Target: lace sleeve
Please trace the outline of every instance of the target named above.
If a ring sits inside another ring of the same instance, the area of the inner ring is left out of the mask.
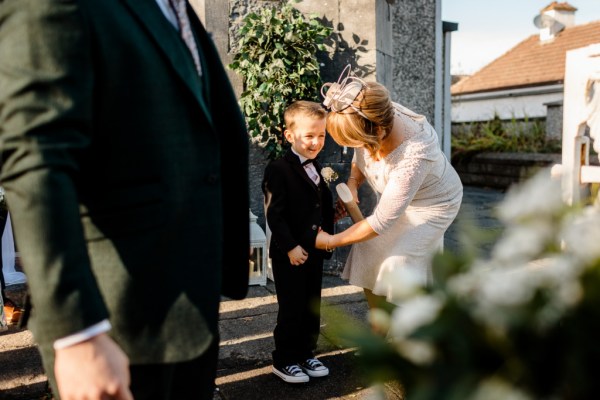
[[[404,212],[410,204],[423,183],[432,166],[432,162],[428,160],[420,158],[406,158],[399,161],[390,173],[387,183],[381,195],[380,200],[375,209],[372,215],[366,218],[370,225],[376,233],[381,234],[389,228]]]

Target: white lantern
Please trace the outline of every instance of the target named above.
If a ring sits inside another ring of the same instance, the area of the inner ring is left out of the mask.
[[[250,246],[249,269],[249,284],[265,286],[267,281],[267,242],[265,233],[257,223],[257,216],[253,214],[251,210],[249,210],[250,230]]]

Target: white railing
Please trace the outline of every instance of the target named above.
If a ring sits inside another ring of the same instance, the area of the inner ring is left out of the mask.
[[[600,43],[566,52],[563,110],[562,163],[554,165],[551,170],[553,177],[561,179],[562,183],[563,198],[567,204],[577,203],[589,190],[589,185],[600,181],[600,166],[589,166],[590,143],[592,138],[594,149],[600,154]],[[586,136],[588,127],[590,134]]]

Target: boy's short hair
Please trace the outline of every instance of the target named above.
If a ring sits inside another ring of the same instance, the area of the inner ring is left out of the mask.
[[[302,115],[307,116],[314,119],[324,119],[327,115],[327,111],[320,105],[322,104],[316,102],[303,100],[298,100],[290,104],[286,109],[284,113],[284,121],[287,129],[292,130],[294,127],[296,118],[298,115]]]

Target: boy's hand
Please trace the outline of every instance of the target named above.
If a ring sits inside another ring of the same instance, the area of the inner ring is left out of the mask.
[[[302,265],[306,261],[308,257],[308,253],[299,245],[293,249],[288,252],[288,256],[292,265]]]
[[[349,215],[343,202],[339,199],[338,198],[335,205],[334,216],[334,223],[336,223],[341,219]]]

